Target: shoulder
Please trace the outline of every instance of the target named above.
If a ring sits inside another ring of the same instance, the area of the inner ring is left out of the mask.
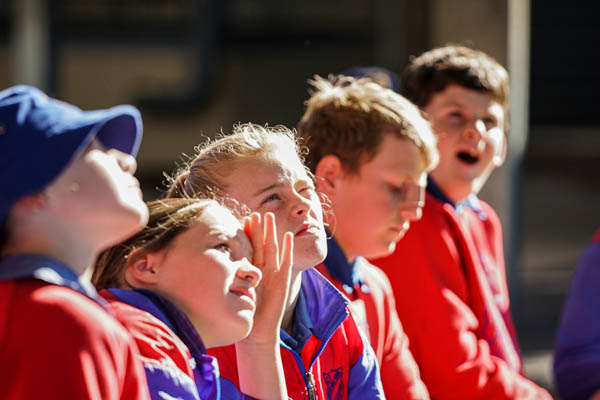
[[[470,220],[476,221],[483,225],[491,225],[497,229],[501,229],[501,222],[498,215],[494,209],[490,204],[485,201],[475,197],[479,210],[477,211],[469,207],[465,207],[465,210],[474,217]]]
[[[137,308],[131,305],[115,300],[109,300],[108,306],[114,316],[133,336],[137,338],[141,337],[145,338],[164,339],[171,337],[175,339],[176,337],[169,327],[163,322],[148,312]]]
[[[123,337],[127,337],[126,333],[110,314],[99,304],[87,297],[71,289],[34,280],[25,280],[17,282],[15,287],[12,306],[13,312],[28,316],[26,324],[33,326],[38,326],[46,331],[51,330],[64,331],[67,336],[72,336],[78,333],[84,333],[95,336],[104,336],[113,335]]]
[[[455,209],[451,204],[440,201],[430,194],[427,194],[421,219],[412,223],[404,238],[400,240],[399,244],[406,243],[406,239],[410,240],[415,239],[426,243],[441,238],[440,233],[452,231],[458,226],[459,222],[457,213]]]
[[[51,365],[60,362],[66,365],[77,365],[82,361],[81,354],[88,354],[94,362],[103,363],[111,359],[109,365],[123,365],[135,349],[135,344],[124,328],[99,304],[83,295],[70,289],[33,280],[15,281],[6,319],[6,329],[2,333],[3,349],[7,350],[6,357],[11,358],[18,357],[19,363],[42,362]]]
[[[370,289],[381,290],[386,292],[391,290],[391,286],[389,278],[383,270],[365,259],[361,257],[358,262],[360,267],[361,274],[365,282]]]
[[[108,301],[108,305],[116,319],[121,323],[137,343],[140,352],[143,357],[146,364],[153,364],[157,362],[164,367],[172,362],[176,365],[178,369],[190,376],[192,375],[189,365],[191,354],[189,349],[185,344],[166,323],[149,312],[136,307],[121,301],[110,293],[102,290],[101,295]]]

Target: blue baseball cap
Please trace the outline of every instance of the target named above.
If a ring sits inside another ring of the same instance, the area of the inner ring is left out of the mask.
[[[104,110],[84,111],[75,106],[49,97],[38,89],[30,86],[20,85],[0,91],[0,183],[3,187],[0,191],[0,224],[2,222],[15,202],[24,196],[41,190],[56,178],[91,142],[96,137],[106,148],[114,148],[135,156],[139,148],[142,135],[142,120],[139,112],[135,107],[128,105],[121,105]]]

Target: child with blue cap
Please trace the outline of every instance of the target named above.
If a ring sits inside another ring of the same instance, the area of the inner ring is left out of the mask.
[[[142,135],[141,116],[133,106],[120,106],[98,111],[86,111],[48,97],[38,89],[27,86],[16,86],[0,92],[0,179],[3,183],[0,199],[0,362],[0,385],[6,398],[83,399],[145,399],[149,397],[143,369],[137,360],[137,347],[121,325],[104,309],[103,304],[85,276],[101,251],[135,233],[145,225],[148,215],[137,180],[133,176],[136,166],[135,158]]]

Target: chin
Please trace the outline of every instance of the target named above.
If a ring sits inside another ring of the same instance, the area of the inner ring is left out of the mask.
[[[327,245],[324,239],[315,242],[301,250],[294,247],[294,263],[293,268],[297,270],[306,270],[316,266],[322,263],[325,259],[327,255]]]
[[[364,257],[370,259],[374,259],[384,257],[389,255],[393,253],[396,247],[397,241],[384,241],[380,245],[374,246],[368,251],[364,251]]]
[[[219,341],[210,347],[218,347],[231,345],[244,339],[249,335],[253,325],[252,320],[248,321],[247,319],[243,318],[243,319],[233,324],[230,324],[226,327],[224,326],[219,335]]]

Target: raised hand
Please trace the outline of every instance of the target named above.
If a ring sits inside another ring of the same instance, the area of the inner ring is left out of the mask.
[[[253,213],[248,217],[244,218],[244,231],[251,241],[254,252],[252,263],[262,270],[262,279],[257,289],[256,311],[254,317],[254,325],[249,335],[244,339],[236,344],[236,353],[241,390],[244,394],[263,399],[287,399],[287,393],[281,360],[279,345],[279,331],[287,300],[291,278],[291,272],[293,261],[293,234],[288,232],[284,235],[281,253],[279,250],[274,213],[266,213],[262,219],[259,213]]]

